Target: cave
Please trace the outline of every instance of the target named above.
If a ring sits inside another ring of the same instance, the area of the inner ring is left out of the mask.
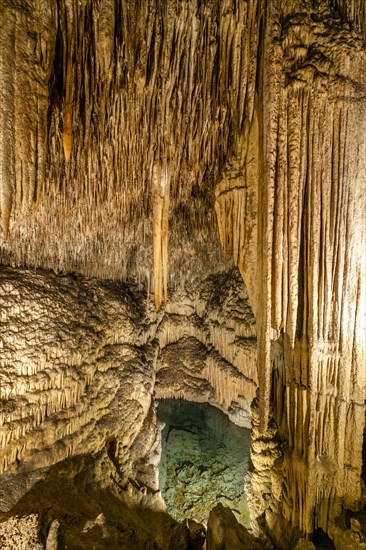
[[[2,0],[0,7],[0,545],[3,549],[146,550],[223,549],[307,550],[323,544],[339,550],[364,550],[366,543],[365,435],[366,369],[365,315],[366,293],[366,3],[361,0]],[[247,513],[243,522],[226,488],[217,492],[206,519],[175,517],[158,479],[164,453],[159,404],[173,400],[215,410],[249,437],[242,437],[250,446],[249,469],[243,476]]]
[[[162,452],[159,468],[159,488],[170,515],[179,521],[192,519],[206,526],[210,511],[219,503],[232,509],[237,520],[245,526],[250,528],[250,517],[245,495],[245,475],[250,467],[250,429],[234,425],[219,409],[207,404],[200,404],[179,400],[161,400],[158,406],[157,419],[165,425],[161,432]]]

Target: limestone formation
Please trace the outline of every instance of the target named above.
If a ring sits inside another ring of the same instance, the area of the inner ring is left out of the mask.
[[[366,3],[362,0],[140,0],[1,0],[0,15],[0,508],[10,522],[17,505],[62,462],[72,485],[89,459],[102,479],[100,457],[107,457],[117,501],[164,513],[155,475],[160,447],[155,400],[174,397],[214,404],[238,424],[252,428],[252,471],[247,480],[253,531],[286,550],[320,530],[341,550],[362,547],[366,540],[365,510],[366,294]],[[131,544],[114,530],[111,511],[89,511],[73,531],[72,522],[61,523],[65,508],[49,515],[41,535],[44,545],[53,521],[60,521],[59,537],[83,537],[86,546],[95,532],[111,544]],[[164,519],[154,540],[158,546],[188,544],[190,530]],[[32,520],[39,509],[28,502],[26,514]],[[81,536],[86,521],[95,523]],[[137,536],[138,519],[130,537]]]
[[[5,472],[0,502],[3,511],[11,508],[28,487],[27,476],[33,471],[47,467],[71,455],[102,450],[108,441],[115,440],[115,455],[123,478],[131,477],[134,461],[145,455],[141,450],[154,444],[156,433],[150,427],[156,424],[154,415],[149,419],[153,398],[166,395],[201,401],[204,388],[209,388],[211,401],[240,423],[248,423],[249,407],[240,409],[240,403],[249,403],[255,392],[256,382],[249,377],[255,370],[255,355],[251,354],[253,343],[251,337],[247,345],[252,362],[244,372],[245,364],[230,364],[232,350],[225,355],[232,342],[225,337],[229,327],[238,323],[238,315],[244,318],[236,306],[241,303],[245,312],[245,291],[237,276],[226,274],[226,282],[236,281],[236,294],[221,295],[221,326],[210,317],[213,281],[212,277],[195,288],[195,293],[182,298],[187,307],[191,302],[191,310],[179,314],[178,303],[174,313],[159,314],[138,288],[114,283],[103,283],[78,277],[61,277],[48,273],[37,273],[27,270],[2,269],[0,275],[2,324],[1,337],[2,384],[0,389],[3,406],[1,413],[1,472]],[[172,342],[176,343],[181,357],[188,356],[197,368],[201,357],[214,356],[216,363],[207,360],[200,377],[197,369],[196,394],[184,387],[185,377],[179,375],[179,369],[169,370],[161,377],[166,354],[171,351]],[[22,483],[11,488],[12,474],[25,474]],[[247,329],[253,336],[253,318],[249,313]],[[180,394],[175,393],[177,376],[182,389]],[[239,349],[245,357],[245,337]],[[220,276],[222,288],[225,281],[225,274]],[[201,329],[197,332],[191,331],[195,324]],[[200,334],[206,335],[201,344],[198,339]],[[223,377],[219,374],[227,366]]]
[[[208,520],[207,537],[207,550],[262,550],[263,546],[261,542],[253,538],[249,533],[246,528],[238,523],[232,511],[219,503],[211,512]]]
[[[14,550],[14,548],[21,550],[43,550],[44,547],[38,537],[37,517],[33,514],[23,517],[15,517],[10,519],[6,522],[0,524],[0,542],[2,550]]]

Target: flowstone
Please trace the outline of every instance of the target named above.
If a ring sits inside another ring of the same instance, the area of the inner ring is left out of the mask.
[[[159,485],[169,513],[179,521],[191,518],[206,525],[210,511],[219,503],[231,508],[240,522],[249,528],[249,515],[244,486],[244,476],[249,467],[250,430],[233,425],[222,412],[209,405],[195,404],[182,401],[166,400],[159,402],[158,417],[166,424],[162,434],[162,457],[159,469]]]

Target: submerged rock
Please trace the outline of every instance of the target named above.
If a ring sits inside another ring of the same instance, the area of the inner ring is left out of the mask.
[[[169,513],[180,522],[191,518],[206,524],[211,509],[219,502],[231,508],[240,522],[249,527],[249,515],[244,484],[244,476],[249,466],[250,432],[233,424],[218,410],[211,406],[175,401],[160,401],[158,412],[166,424],[162,434],[163,447],[160,468],[160,488]]]

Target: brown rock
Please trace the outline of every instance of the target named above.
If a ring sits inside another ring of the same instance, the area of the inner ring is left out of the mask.
[[[254,538],[245,527],[238,523],[233,513],[229,508],[225,507],[219,503],[210,513],[207,526],[207,550],[262,550],[262,544]]]

